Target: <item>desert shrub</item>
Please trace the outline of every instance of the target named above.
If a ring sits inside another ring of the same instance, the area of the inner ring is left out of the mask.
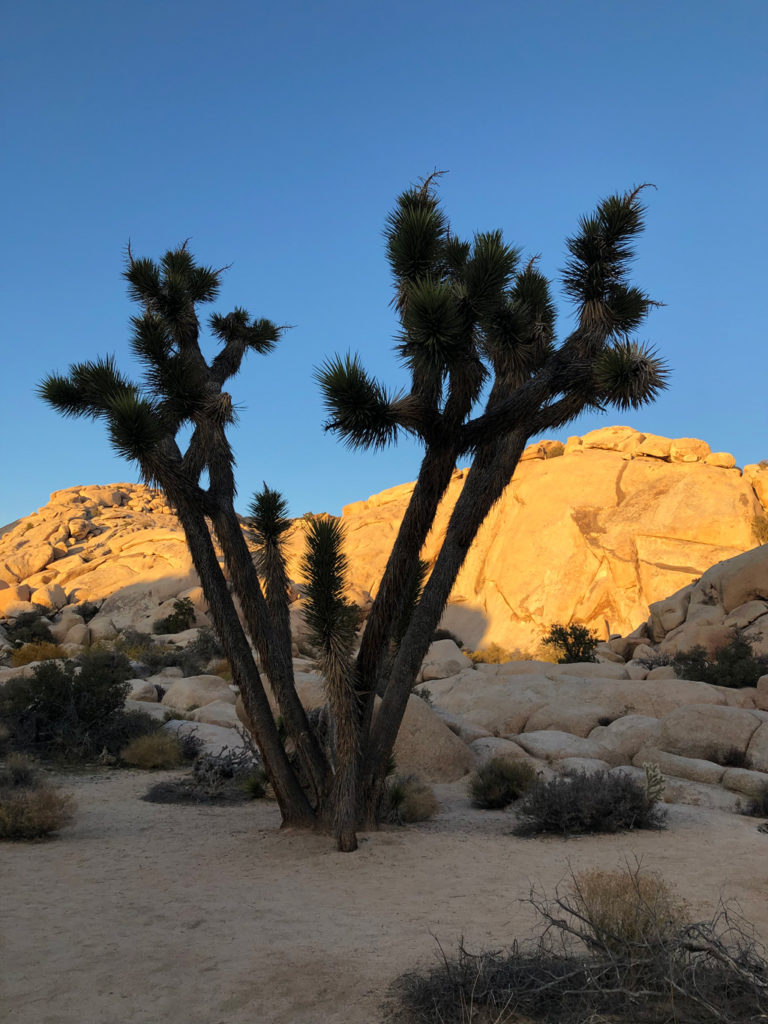
[[[12,667],[20,667],[34,662],[60,659],[67,656],[65,652],[56,642],[42,641],[33,641],[15,649],[11,654],[10,660]]]
[[[120,760],[133,767],[148,769],[168,769],[178,767],[184,763],[183,749],[178,737],[163,730],[133,738],[120,752]]]
[[[743,814],[753,817],[768,818],[768,788],[759,796],[752,799],[746,804]]]
[[[36,762],[24,754],[18,753],[11,753],[6,759],[4,765],[0,767],[0,791],[22,787],[32,787],[39,781],[39,772]]]
[[[0,790],[0,839],[11,840],[25,839],[30,840],[39,839],[54,833],[70,823],[73,817],[75,804],[72,797],[48,786],[40,786],[32,788],[12,788]]]
[[[535,781],[536,776],[535,771],[529,763],[524,761],[514,761],[496,756],[472,774],[468,784],[471,801],[475,806],[486,809],[496,809],[505,807],[529,790]]]
[[[581,772],[537,782],[523,799],[518,809],[518,824],[515,830],[518,835],[527,836],[545,833],[575,834],[623,831],[638,828],[660,828],[664,820],[664,811],[649,795],[647,787],[622,772],[597,771],[592,773]]]
[[[724,767],[730,767],[746,769],[751,769],[751,762],[745,750],[739,747],[732,746],[727,748],[714,748],[705,755],[704,759],[712,761],[719,764]]]
[[[228,660],[225,658],[219,658],[209,665],[209,670],[211,674],[217,675],[228,682],[232,682],[232,676],[231,667]]]
[[[95,651],[82,656],[78,661],[44,662],[36,667],[31,677],[12,679],[0,689],[0,719],[11,734],[11,743],[15,749],[39,752],[44,755],[71,758],[92,758],[104,748],[115,754],[132,736],[156,728],[151,719],[140,712],[127,712],[122,708],[129,688],[126,681],[131,673],[129,661],[122,655],[111,652]]]
[[[615,953],[630,953],[634,950],[640,951],[649,945],[665,945],[689,924],[688,909],[685,903],[674,895],[661,877],[654,873],[644,873],[637,869],[629,868],[623,871],[613,871],[594,869],[573,874],[570,900],[578,921],[593,942]]]
[[[266,773],[261,769],[256,769],[253,773],[244,779],[243,783],[243,787],[246,794],[250,799],[261,799],[266,795],[267,781]]]
[[[49,624],[39,612],[33,611],[24,613],[4,627],[9,642],[16,645],[26,644],[36,642],[54,642],[54,637],[50,631]]]
[[[206,627],[200,629],[195,640],[183,647],[172,644],[157,641],[149,634],[131,629],[124,630],[116,641],[108,648],[121,652],[132,661],[144,666],[152,673],[156,673],[167,667],[180,667],[186,677],[204,672],[212,658],[221,658],[223,651],[214,631]]]
[[[411,775],[391,778],[385,788],[383,814],[384,818],[399,824],[412,823],[427,820],[435,815],[439,809],[439,805],[431,786],[415,776]]]
[[[672,663],[678,678],[702,681],[711,684],[734,688],[755,686],[758,678],[768,671],[768,656],[754,654],[750,641],[740,631],[736,631],[732,640],[727,644],[717,649],[713,655],[709,655],[702,646],[697,646],[686,652],[681,652],[673,656]]]
[[[542,644],[558,651],[558,663],[595,662],[596,657],[595,651],[600,638],[583,625],[575,623],[564,625],[555,623],[550,626],[547,634],[542,639]]]
[[[241,743],[237,746],[223,748],[218,754],[200,752],[200,745],[198,740],[190,778],[160,783],[150,788],[143,798],[151,802],[170,803],[235,803],[262,797],[266,791],[266,775],[261,765],[261,760],[250,736],[245,730],[237,730]],[[196,739],[192,733],[178,738],[182,741]]]
[[[92,620],[98,612],[100,607],[98,604],[88,601],[72,606],[72,611],[80,615],[86,624]]]
[[[752,524],[753,534],[759,546],[768,543],[768,516],[764,513],[759,513],[754,516]]]
[[[439,628],[434,631],[432,638],[432,643],[440,640],[449,639],[453,641],[459,648],[463,648],[463,641],[455,634],[447,629]]]
[[[503,664],[513,659],[513,653],[495,643],[492,643],[486,647],[475,651],[469,650],[464,652],[471,661],[476,664],[480,663],[485,664]]]
[[[570,877],[570,886],[558,888],[552,897],[532,891],[527,901],[538,915],[539,936],[501,951],[471,953],[461,943],[457,955],[450,957],[441,950],[438,962],[431,969],[409,972],[394,984],[386,1020],[410,1024],[504,1024],[522,1020],[550,1024],[608,1024],[753,1024],[765,1018],[768,1001],[768,963],[750,925],[730,906],[721,902],[711,920],[691,922],[685,907],[657,876],[645,876],[637,865],[622,872],[590,872]]]
[[[153,625],[154,632],[160,634],[171,634],[178,633],[191,628],[195,620],[196,613],[192,601],[188,598],[179,598],[174,601],[173,612],[166,617],[156,620]]]

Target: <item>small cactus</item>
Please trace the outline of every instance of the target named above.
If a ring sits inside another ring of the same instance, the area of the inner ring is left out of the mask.
[[[663,795],[665,787],[665,782],[658,764],[653,762],[643,762],[642,766],[646,777],[646,793],[649,806],[660,801]]]

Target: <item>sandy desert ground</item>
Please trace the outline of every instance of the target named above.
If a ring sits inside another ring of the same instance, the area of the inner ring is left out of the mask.
[[[499,947],[530,934],[534,915],[521,900],[533,884],[552,890],[571,868],[620,867],[629,857],[662,874],[703,916],[712,911],[720,895],[737,899],[764,939],[768,936],[768,835],[758,832],[756,820],[687,806],[671,806],[667,831],[570,839],[519,839],[510,835],[511,813],[476,811],[469,806],[462,783],[436,787],[443,809],[433,822],[367,834],[357,854],[336,854],[328,837],[280,830],[277,809],[266,802],[219,808],[158,805],[139,800],[150,780],[146,773],[107,770],[62,779],[80,805],[75,823],[50,842],[0,845],[0,1018],[20,1024],[372,1024],[382,1019],[380,1004],[393,977],[436,954],[436,938],[449,950],[462,934],[469,945]]]

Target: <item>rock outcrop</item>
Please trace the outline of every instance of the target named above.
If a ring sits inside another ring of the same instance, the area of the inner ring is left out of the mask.
[[[648,606],[687,585],[715,564],[756,546],[756,527],[768,506],[768,467],[761,464],[739,470],[728,453],[712,453],[705,442],[691,438],[672,439],[643,434],[627,427],[609,427],[561,442],[544,442],[528,447],[513,479],[481,529],[454,588],[443,622],[471,648],[496,643],[510,650],[532,651],[551,622],[581,622],[607,639],[608,633],[627,633],[647,617]],[[414,485],[406,483],[344,508],[350,572],[358,588],[374,593]],[[428,561],[434,558],[467,472],[456,471],[423,554]],[[298,564],[300,540],[294,535],[293,566]]]
[[[689,586],[717,563],[754,548],[768,502],[768,468],[762,464],[737,469],[728,453],[712,453],[705,442],[689,438],[669,439],[623,427],[610,427],[562,442],[543,441],[527,449],[514,478],[484,524],[459,577],[443,622],[472,648],[496,643],[510,650],[532,651],[553,621],[585,623],[603,636],[628,633],[648,616],[649,605],[664,604],[653,618],[653,640],[679,628],[684,622],[692,637],[715,613],[699,607],[694,622]],[[108,486],[75,487],[52,494],[50,503],[0,534],[0,616],[11,616],[39,604],[55,609],[85,601],[101,601],[100,613],[86,625],[72,620],[72,643],[113,637],[127,627],[148,632],[178,596],[190,596],[197,610],[197,625],[204,625],[206,608],[179,523],[160,492],[141,485],[116,484]],[[414,485],[406,483],[344,508],[352,593],[364,609],[377,585]],[[428,562],[435,559],[453,505],[463,486],[465,471],[456,472],[423,553]],[[298,581],[304,526],[297,519],[289,539],[289,574]],[[295,588],[292,615],[295,639],[301,634],[301,589]],[[733,603],[727,581],[723,594],[731,612],[752,598]]]

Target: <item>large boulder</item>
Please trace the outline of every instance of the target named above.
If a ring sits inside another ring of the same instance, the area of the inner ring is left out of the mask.
[[[482,527],[460,572],[442,622],[474,649],[494,642],[513,652],[534,651],[552,622],[582,622],[607,639],[609,633],[628,633],[648,616],[648,603],[662,601],[691,583],[716,563],[753,547],[753,518],[761,508],[751,482],[734,470],[704,464],[710,447],[697,439],[666,439],[643,434],[628,427],[609,427],[569,441],[561,458],[543,458],[532,449]],[[374,593],[412,492],[411,484],[397,486],[343,509],[352,583]],[[433,561],[467,472],[455,472],[422,555]],[[304,538],[299,526],[289,540],[291,575],[296,577]]]
[[[221,677],[214,675],[199,675],[179,679],[175,679],[171,682],[162,699],[164,705],[181,710],[204,706],[216,701],[222,701],[232,705],[236,703],[236,698],[230,686]]]
[[[430,646],[422,664],[421,677],[423,681],[442,679],[457,675],[466,669],[472,669],[472,662],[462,652],[455,642],[450,639],[443,639],[433,642]]]
[[[399,774],[416,774],[429,782],[452,782],[461,778],[474,768],[475,760],[470,748],[457,736],[446,725],[421,698],[413,696],[409,699],[393,752]]]
[[[234,703],[223,699],[218,699],[191,712],[191,716],[194,721],[228,728],[236,728],[240,726],[240,722]]]
[[[707,705],[692,705],[678,708],[664,717],[659,738],[659,747],[667,752],[689,758],[716,760],[731,751],[737,751],[741,754],[745,754],[754,735],[761,726],[760,718],[754,713],[746,709]]]

